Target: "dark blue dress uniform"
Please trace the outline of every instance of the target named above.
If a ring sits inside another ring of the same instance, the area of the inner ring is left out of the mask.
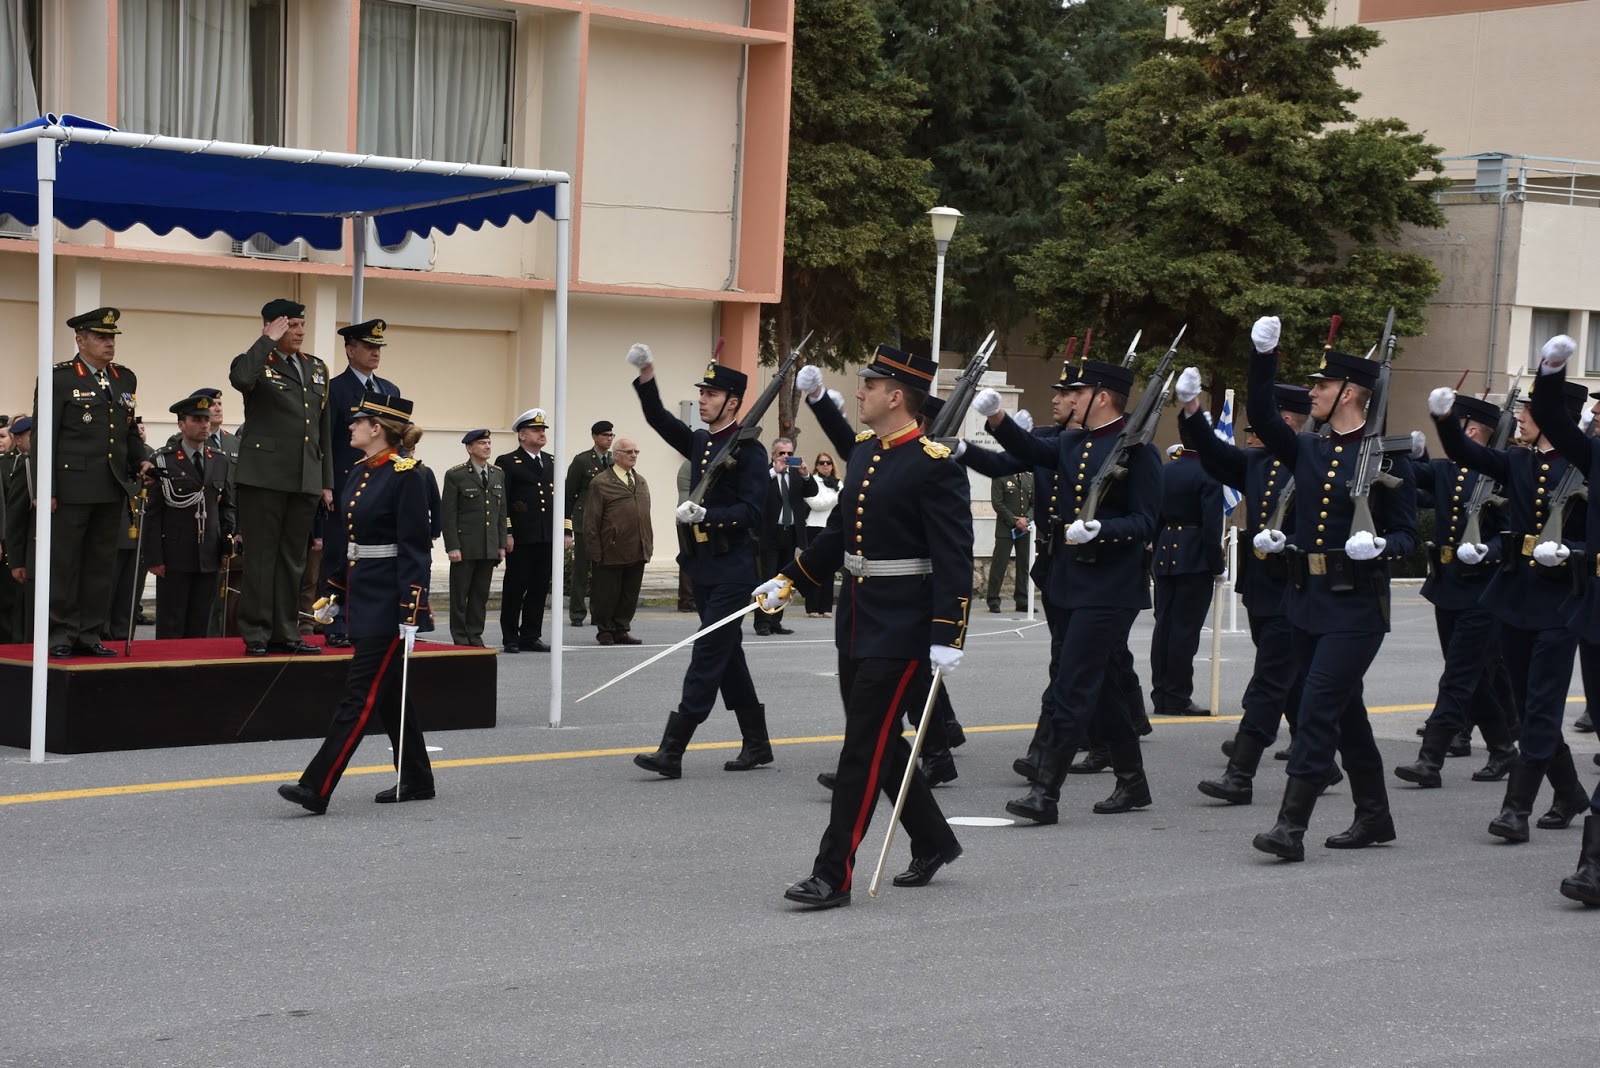
[[[552,553],[556,527],[554,493],[554,457],[542,451],[536,455],[522,448],[496,457],[493,463],[504,473],[505,493],[513,545],[507,556],[503,580],[501,618],[502,639],[507,652],[544,649],[541,643],[543,615],[552,580]],[[516,429],[546,426],[544,411],[535,408],[518,420]]]
[[[217,576],[223,556],[229,551],[237,520],[231,485],[228,481],[229,463],[227,455],[204,444],[192,452],[180,436],[179,443],[159,449],[154,460],[157,484],[150,488],[143,540],[146,567],[164,567],[164,574],[157,579],[156,638],[163,639],[206,637],[213,603],[218,597]],[[190,397],[172,406],[173,412],[209,412],[209,397]]]
[[[962,647],[967,626],[973,563],[970,488],[964,471],[949,460],[949,449],[924,437],[916,422],[882,438],[866,433],[855,448],[836,511],[841,525],[829,528],[794,562],[780,571],[802,591],[819,586],[843,566],[846,570],[835,621],[840,687],[847,717],[829,820],[814,863],[813,876],[835,894],[848,895],[852,887],[855,854],[867,830],[879,791],[894,802],[911,752],[900,723],[907,705],[924,706],[931,679],[929,646]],[[914,861],[935,869],[961,851],[923,775],[914,773],[902,813]],[[864,372],[925,389],[932,376],[933,362],[884,348]],[[893,573],[873,574],[874,564]]]
[[[345,691],[334,712],[327,738],[296,784],[280,788],[280,793],[313,811],[325,810],[328,799],[348,764],[374,711],[381,717],[398,760],[403,749],[399,800],[432,798],[435,783],[417,715],[405,715],[403,747],[400,742],[402,672],[405,654],[401,626],[418,626],[427,618],[432,544],[426,485],[419,464],[390,448],[364,460],[351,470],[340,507],[345,537],[325,549],[343,553],[347,566],[325,586],[340,605],[353,650]],[[397,425],[409,422],[411,404],[398,398],[368,396],[359,414]],[[396,801],[393,787],[378,794],[378,801]]]
[[[1370,561],[1354,561],[1345,552],[1354,512],[1349,482],[1362,446],[1362,429],[1326,437],[1295,432],[1278,417],[1273,390],[1278,354],[1251,352],[1246,411],[1262,444],[1294,473],[1296,502],[1288,613],[1294,632],[1295,659],[1304,673],[1301,703],[1288,768],[1289,779],[1277,826],[1256,838],[1256,847],[1287,859],[1303,859],[1302,837],[1319,793],[1332,773],[1335,748],[1342,752],[1357,810],[1356,824],[1327,841],[1334,848],[1359,847],[1393,839],[1380,752],[1362,699],[1362,681],[1390,626],[1389,560],[1406,557],[1416,546],[1416,493],[1408,458],[1394,455],[1385,461],[1398,486],[1373,485],[1369,501],[1377,534],[1387,541],[1382,555]],[[1370,388],[1376,383],[1377,363],[1329,350],[1321,370],[1312,376]]]
[[[749,604],[758,558],[754,537],[760,526],[769,482],[766,450],[755,440],[739,444],[733,468],[719,475],[702,502],[707,514],[700,523],[680,527],[679,566],[692,582],[695,602],[702,628]],[[764,712],[742,651],[743,626],[726,625],[695,641],[677,708],[671,713],[658,754],[634,758],[640,766],[675,779],[681,775],[681,756],[696,728],[708,718],[720,689],[725,706],[735,713],[744,743],[739,757],[724,764],[726,770],[744,770],[772,760]],[[671,448],[687,458],[691,466],[691,490],[698,486],[723,443],[739,433],[736,421],[716,432],[689,427],[664,409],[656,380],[634,382],[645,419]],[[743,396],[748,378],[741,372],[712,363],[697,386]]]
[[[1152,566],[1154,581],[1154,629],[1151,648],[1151,698],[1156,715],[1186,715],[1209,714],[1193,705],[1194,657],[1199,648],[1200,632],[1212,602],[1215,578],[1223,572],[1222,537],[1224,506],[1221,484],[1203,469],[1198,453],[1185,449],[1162,468],[1162,504]]]
[[[1140,446],[1128,453],[1126,476],[1114,481],[1101,499],[1095,519],[1102,523],[1097,537],[1084,546],[1065,540],[1065,529],[1078,518],[1093,479],[1109,456],[1125,423],[1125,415],[1092,430],[1064,429],[1053,443],[1031,436],[1007,416],[993,432],[1004,449],[1026,461],[1061,472],[1049,540],[1050,562],[1046,597],[1061,609],[1062,645],[1052,692],[1052,746],[1041,755],[1035,787],[1026,800],[1008,803],[1008,811],[1041,822],[1055,822],[1059,792],[1073,745],[1093,719],[1109,749],[1118,782],[1116,793],[1096,811],[1121,811],[1150,804],[1136,729],[1123,702],[1102,698],[1107,685],[1115,686],[1109,666],[1131,656],[1127,638],[1139,611],[1151,607],[1144,555],[1156,532],[1161,495],[1161,464],[1154,447]],[[1102,389],[1128,396],[1132,386],[1132,373],[1111,364],[1086,361],[1074,388]]]

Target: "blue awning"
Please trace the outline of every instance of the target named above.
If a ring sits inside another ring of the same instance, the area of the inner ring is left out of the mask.
[[[338,250],[343,244],[343,219],[359,215],[374,215],[380,243],[401,244],[408,234],[505,225],[512,217],[527,222],[538,213],[555,218],[557,185],[566,177],[552,172],[276,148],[122,133],[93,120],[51,115],[0,135],[0,211],[27,225],[39,225],[36,137],[46,129],[56,141],[58,162],[54,193],[55,218],[71,228],[98,222],[117,232],[141,224],[161,235],[180,228],[200,238],[220,232],[240,242],[260,233],[281,244],[301,238],[317,249]]]

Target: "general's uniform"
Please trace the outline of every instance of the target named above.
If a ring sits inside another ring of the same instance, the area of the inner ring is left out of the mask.
[[[495,458],[495,464],[503,473],[513,544],[506,561],[507,570],[503,581],[501,619],[502,639],[509,651],[540,649],[543,615],[552,580],[552,545],[557,525],[554,498],[554,458],[542,451],[536,455],[520,448]],[[545,425],[544,413],[536,409],[526,422],[519,422],[519,427]]]
[[[278,351],[274,340],[263,335],[231,363],[229,381],[243,396],[244,414],[235,476],[240,533],[244,540],[244,574],[238,618],[247,653],[258,653],[269,643],[280,649],[303,651],[299,626],[300,589],[314,522],[323,491],[334,485],[328,366],[310,354],[291,356]],[[262,309],[264,322],[282,316],[303,317],[303,305],[274,300]]]
[[[445,476],[442,494],[443,543],[447,552],[460,552],[461,560],[450,563],[450,633],[454,644],[482,647],[487,605],[494,569],[498,566],[510,527],[506,509],[505,475],[497,465],[487,464],[479,471],[471,461],[452,467]]]
[[[1155,542],[1152,570],[1154,578],[1154,628],[1151,647],[1151,700],[1156,715],[1209,715],[1193,703],[1194,658],[1199,648],[1200,632],[1212,602],[1215,578],[1224,570],[1222,550],[1223,502],[1222,485],[1205,471],[1196,452],[1185,449],[1163,466],[1160,526]]]
[[[573,626],[582,626],[587,613],[586,606],[592,564],[584,531],[584,522],[590,484],[597,475],[611,466],[610,455],[591,448],[580,453],[570,462],[564,484],[565,514],[570,520],[574,540],[570,584],[567,590],[569,618]],[[594,425],[610,428],[611,423],[603,422]],[[597,428],[592,434],[602,433]]]
[[[991,479],[991,502],[996,514],[994,545],[991,560],[987,591],[987,606],[991,612],[999,612],[1004,578],[1015,549],[1016,567],[1013,592],[1016,611],[1026,610],[1026,590],[1030,568],[1030,537],[1028,532],[1018,530],[1015,525],[1018,518],[1030,517],[1036,492],[1032,472],[1023,471]]]
[[[146,565],[165,567],[165,574],[157,578],[156,638],[160,639],[206,637],[217,592],[217,575],[237,522],[227,456],[205,445],[191,453],[186,446],[168,446],[158,450],[155,460],[157,483],[151,488],[145,523]]]

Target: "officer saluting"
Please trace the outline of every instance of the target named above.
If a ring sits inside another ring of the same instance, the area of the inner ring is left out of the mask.
[[[911,753],[899,723],[908,705],[924,705],[933,666],[952,672],[961,661],[972,580],[972,532],[968,483],[964,471],[948,459],[951,450],[924,437],[916,418],[937,368],[933,361],[880,346],[856,395],[868,431],[861,433],[840,498],[841,526],[829,528],[794,562],[756,590],[765,610],[777,609],[795,589],[817,587],[843,566],[847,572],[836,621],[840,689],[845,701],[846,723],[829,818],[810,877],[788,888],[787,899],[815,909],[850,902],[855,854],[868,827],[879,790],[894,799]],[[912,864],[893,881],[898,886],[925,886],[941,866],[958,858],[962,851],[921,773],[913,773],[901,818],[911,838]]]
[[[211,398],[199,393],[172,404],[169,410],[179,416],[180,432],[177,442],[158,449],[154,461],[157,484],[150,491],[144,542],[148,570],[157,576],[156,638],[165,639],[206,637],[216,589],[216,576],[222,557],[230,550],[236,519],[227,455],[209,446]]]
[[[493,572],[505,558],[511,528],[507,517],[505,475],[499,467],[490,463],[491,437],[488,429],[469,430],[462,439],[470,460],[450,469],[445,476],[441,505],[444,543],[450,560],[450,632],[454,644],[482,647],[487,604]]]

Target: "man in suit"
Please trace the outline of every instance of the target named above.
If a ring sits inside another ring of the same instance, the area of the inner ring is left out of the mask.
[[[154,460],[157,481],[150,493],[143,540],[148,571],[157,576],[156,638],[163,639],[206,637],[216,591],[216,572],[232,538],[236,516],[227,455],[209,446],[211,398],[198,393],[175,403],[169,409],[180,417],[179,442],[159,449]]]
[[[138,492],[141,474],[149,468],[149,453],[134,429],[137,375],[114,361],[120,310],[102,307],[66,320],[75,333],[77,357],[55,365],[51,379],[54,433],[51,559],[59,565],[51,577],[49,652],[58,659],[75,655],[116,656],[103,644],[117,561],[114,547],[128,498]]]
[[[610,453],[615,436],[613,422],[601,419],[591,426],[592,447],[575,456],[569,466],[565,481],[565,514],[572,523],[573,545],[570,587],[567,591],[569,600],[569,616],[573,627],[584,624],[592,563],[585,535],[585,517],[589,487],[593,479],[612,464]]]
[[[635,470],[640,450],[635,441],[625,438],[615,441],[612,466],[599,473],[591,482],[584,514],[588,544],[594,560],[592,604],[599,645],[639,645],[641,641],[631,635],[631,625],[637,609],[645,565],[653,554],[653,530],[650,514],[650,495],[647,483]]]
[[[994,541],[987,591],[987,606],[991,613],[1000,613],[1003,582],[1014,548],[1016,560],[1014,588],[1014,601],[1017,612],[1026,611],[1026,592],[1030,568],[1029,513],[1033,506],[1034,482],[1031,472],[1020,472],[991,479],[991,502],[996,514]]]
[[[535,408],[521,414],[514,425],[520,448],[496,458],[495,464],[504,472],[511,533],[507,540],[507,568],[502,591],[502,643],[507,654],[523,651],[548,652],[550,647],[542,640],[542,616],[551,583],[551,558],[555,528],[553,458],[544,454],[550,427],[544,410]],[[571,529],[569,520],[564,525],[565,545],[571,546]]]
[[[262,335],[231,363],[230,382],[244,397],[245,417],[240,436],[240,454],[235,472],[239,526],[246,548],[239,620],[246,655],[319,654],[321,648],[303,640],[298,627],[299,593],[318,505],[331,510],[333,478],[328,370],[324,361],[302,351],[305,334],[304,305],[278,298],[262,307]]]
[[[808,490],[814,494],[804,462],[791,466],[790,459],[794,457],[794,445],[791,439],[777,438],[771,446],[772,466],[765,501],[760,545],[762,574],[773,575],[796,558],[797,532],[808,514],[805,499]],[[755,634],[764,636],[793,634],[793,630],[782,625],[783,611],[779,610],[771,614],[760,613],[755,620]]]
[[[444,543],[450,562],[450,631],[453,644],[484,647],[483,632],[493,571],[506,559],[510,530],[506,507],[505,472],[489,461],[492,448],[490,432],[482,428],[469,431],[462,439],[469,460],[448,470],[445,476],[441,504]]]

